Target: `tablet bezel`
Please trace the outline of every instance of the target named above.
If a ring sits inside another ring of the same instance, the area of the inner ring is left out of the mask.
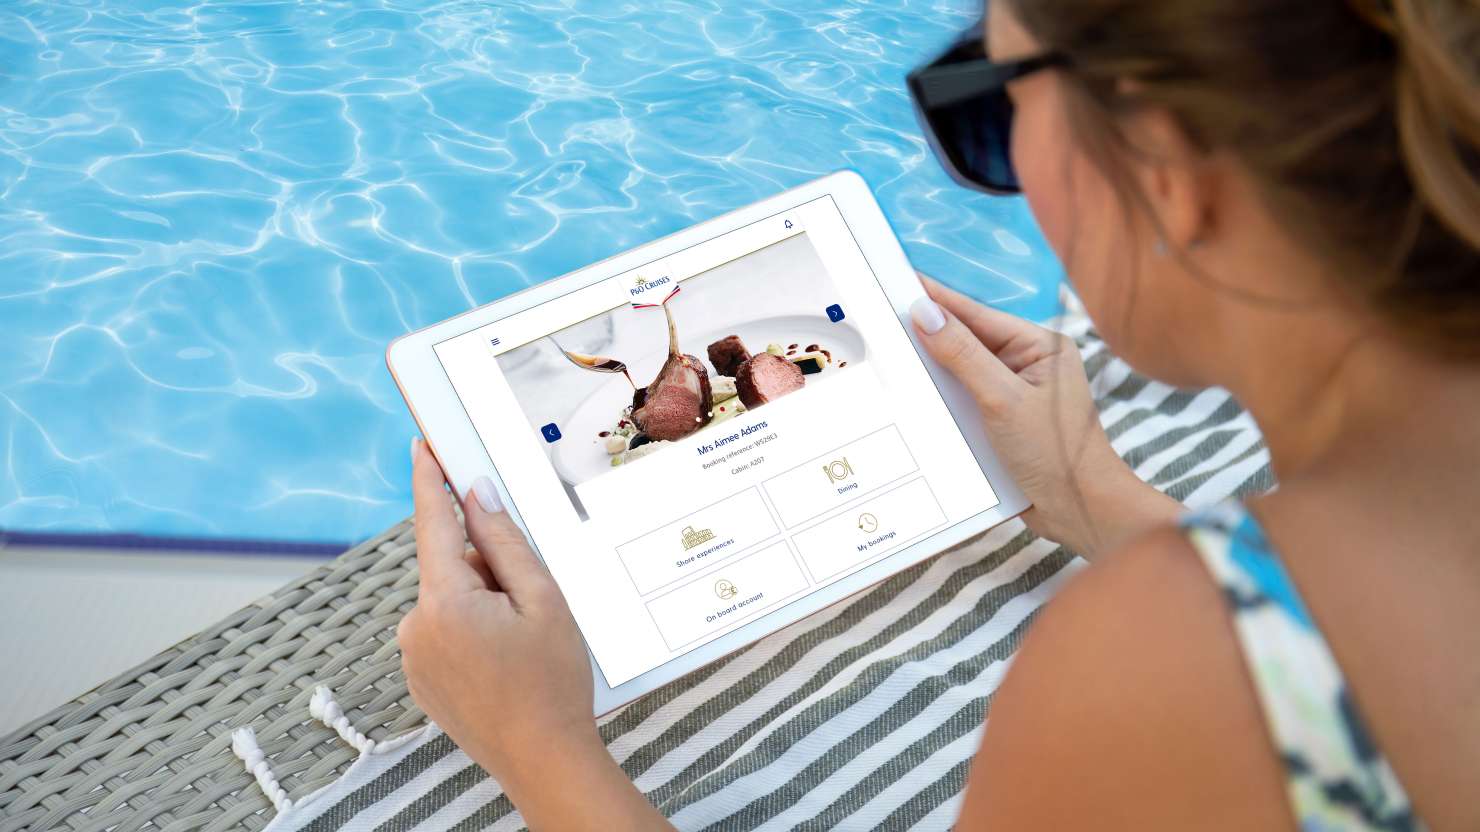
[[[940,531],[839,580],[811,592],[620,685],[610,686],[588,646],[595,687],[594,714],[606,713],[829,606],[842,601],[935,554],[1022,513],[1030,505],[992,451],[975,403],[962,384],[929,358],[909,320],[909,307],[925,293],[893,230],[863,178],[853,171],[845,169],[558,277],[396,339],[386,350],[387,365],[419,428],[457,493],[464,494],[478,476],[489,476],[514,521],[529,535],[516,501],[512,499],[433,349],[435,344],[596,283],[823,196],[831,196],[936,387],[1000,502],[996,506]]]

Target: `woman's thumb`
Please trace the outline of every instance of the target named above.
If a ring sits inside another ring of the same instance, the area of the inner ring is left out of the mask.
[[[927,296],[922,296],[912,304],[910,312],[922,344],[933,359],[960,380],[977,401],[986,416],[1000,411],[1012,398],[1013,388],[1023,382],[988,349],[965,324]]]
[[[463,500],[466,528],[469,540],[483,557],[498,585],[518,602],[539,591],[550,582],[550,576],[531,549],[523,533],[504,510],[490,480],[480,476]]]

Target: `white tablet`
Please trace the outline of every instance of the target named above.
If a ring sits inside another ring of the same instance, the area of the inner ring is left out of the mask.
[[[604,713],[1022,512],[1029,504],[997,463],[969,395],[915,344],[907,310],[923,288],[865,182],[854,172],[839,172],[400,338],[387,351],[387,362],[424,435],[458,493],[486,474],[563,591],[589,649],[596,685],[594,713]]]

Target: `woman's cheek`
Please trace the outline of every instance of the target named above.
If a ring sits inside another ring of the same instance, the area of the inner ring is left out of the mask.
[[[1100,282],[1090,271],[1097,260],[1092,251],[1102,243],[1090,232],[1104,223],[1093,221],[1099,212],[1088,207],[1078,160],[1068,138],[1068,127],[1063,118],[1055,118],[1056,101],[1035,102],[1021,112],[1012,137],[1014,162],[1024,194],[1041,231],[1065,270],[1071,284],[1079,295],[1096,291]]]
[[[1062,261],[1067,251],[1066,245],[1070,235],[1069,216],[1073,198],[1063,175],[1063,166],[1052,159],[1061,151],[1052,145],[1056,141],[1050,137],[1039,137],[1044,131],[1040,127],[1041,118],[1031,109],[1019,111],[1011,138],[1013,162],[1023,194],[1041,230],[1051,247]],[[1044,145],[1045,138],[1051,145]]]
[[[1107,177],[1083,149],[1074,144],[1070,127],[1055,90],[1038,88],[1042,94],[1022,103],[1012,137],[1013,160],[1024,195],[1044,236],[1066,272],[1066,276],[1102,337],[1115,353],[1151,376],[1183,385],[1195,379],[1179,361],[1186,350],[1167,350],[1166,344],[1187,341],[1177,337],[1189,311],[1207,305],[1194,284],[1167,276],[1173,261],[1153,255],[1146,236],[1155,232],[1141,224]]]

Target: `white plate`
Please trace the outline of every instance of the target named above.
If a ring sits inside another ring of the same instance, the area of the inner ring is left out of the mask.
[[[865,359],[865,343],[859,332],[847,321],[834,323],[824,317],[805,315],[785,315],[752,320],[690,338],[680,332],[680,344],[684,352],[700,358],[713,379],[716,373],[707,357],[707,346],[729,335],[737,335],[752,353],[763,351],[769,343],[779,343],[784,347],[796,342],[799,350],[815,343],[832,352],[833,364],[823,370],[822,376],[838,372],[840,362],[847,361],[850,368]],[[612,374],[608,381],[574,407],[569,416],[557,425],[563,437],[550,447],[552,463],[561,479],[571,485],[582,483],[611,470],[610,458],[598,433],[614,428],[622,410],[632,402],[632,388],[621,374]],[[628,363],[634,383],[645,385],[654,379],[667,357],[666,347],[662,349]]]

